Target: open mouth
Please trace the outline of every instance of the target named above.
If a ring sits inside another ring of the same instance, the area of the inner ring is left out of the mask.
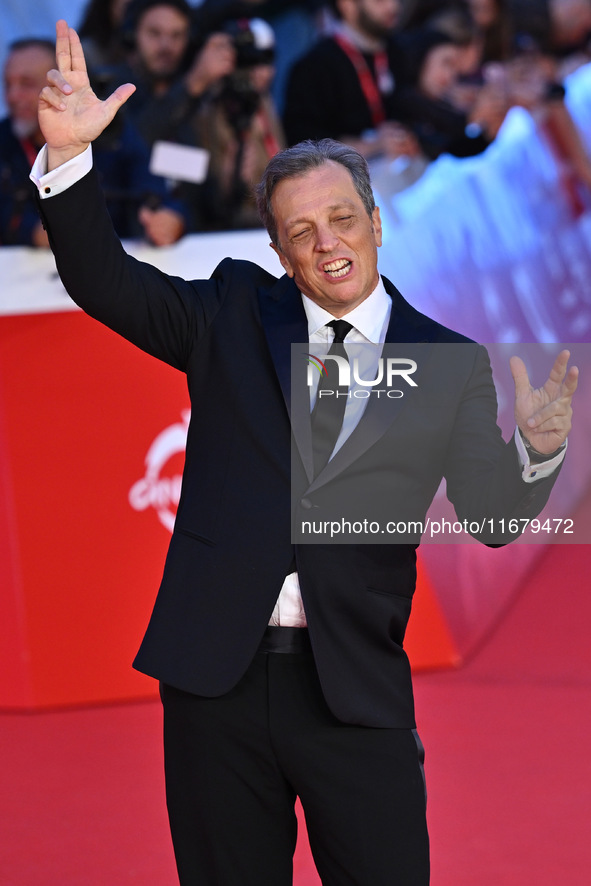
[[[335,279],[346,276],[352,265],[351,260],[341,259],[335,261],[328,263],[323,266],[323,271],[331,277]]]

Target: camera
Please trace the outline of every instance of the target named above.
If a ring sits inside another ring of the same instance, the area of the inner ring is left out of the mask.
[[[227,24],[224,31],[230,35],[236,54],[235,70],[226,78],[221,98],[225,108],[228,119],[238,135],[246,131],[260,104],[261,95],[252,83],[251,69],[260,65],[272,65],[275,57],[275,40],[273,31],[270,25],[262,19],[241,19]]]

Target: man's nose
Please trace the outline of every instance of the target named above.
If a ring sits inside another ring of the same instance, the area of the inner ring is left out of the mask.
[[[161,50],[170,51],[175,48],[175,38],[173,35],[163,34],[160,36],[159,45]]]
[[[331,229],[328,227],[318,228],[316,234],[315,250],[321,252],[330,252],[334,250],[338,244],[339,239]]]

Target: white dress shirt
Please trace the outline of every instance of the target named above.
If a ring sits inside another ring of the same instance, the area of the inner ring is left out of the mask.
[[[391,310],[391,300],[380,277],[378,284],[370,296],[344,317],[353,327],[345,337],[345,346],[356,343],[380,345],[384,343]],[[282,587],[269,624],[282,626],[305,627],[306,621],[297,573],[287,575]],[[316,345],[322,354],[328,353],[335,334],[333,328],[326,326],[336,318],[309,298],[302,294],[303,305],[307,316],[309,343],[313,350]],[[356,427],[364,411],[368,401],[351,397],[347,401],[342,427],[331,457],[340,448]],[[310,387],[310,408],[312,411],[316,398],[316,387]],[[370,369],[362,375],[366,378],[374,378]],[[376,366],[379,352],[376,348],[375,353]]]

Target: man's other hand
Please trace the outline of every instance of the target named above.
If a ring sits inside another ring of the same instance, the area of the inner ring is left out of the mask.
[[[572,412],[571,401],[578,385],[578,370],[575,366],[567,370],[570,352],[564,349],[558,356],[543,387],[535,389],[531,386],[525,365],[519,357],[513,356],[509,361],[515,385],[515,420],[523,435],[534,449],[541,454],[548,455],[559,449],[565,441],[570,431],[572,422]]]

